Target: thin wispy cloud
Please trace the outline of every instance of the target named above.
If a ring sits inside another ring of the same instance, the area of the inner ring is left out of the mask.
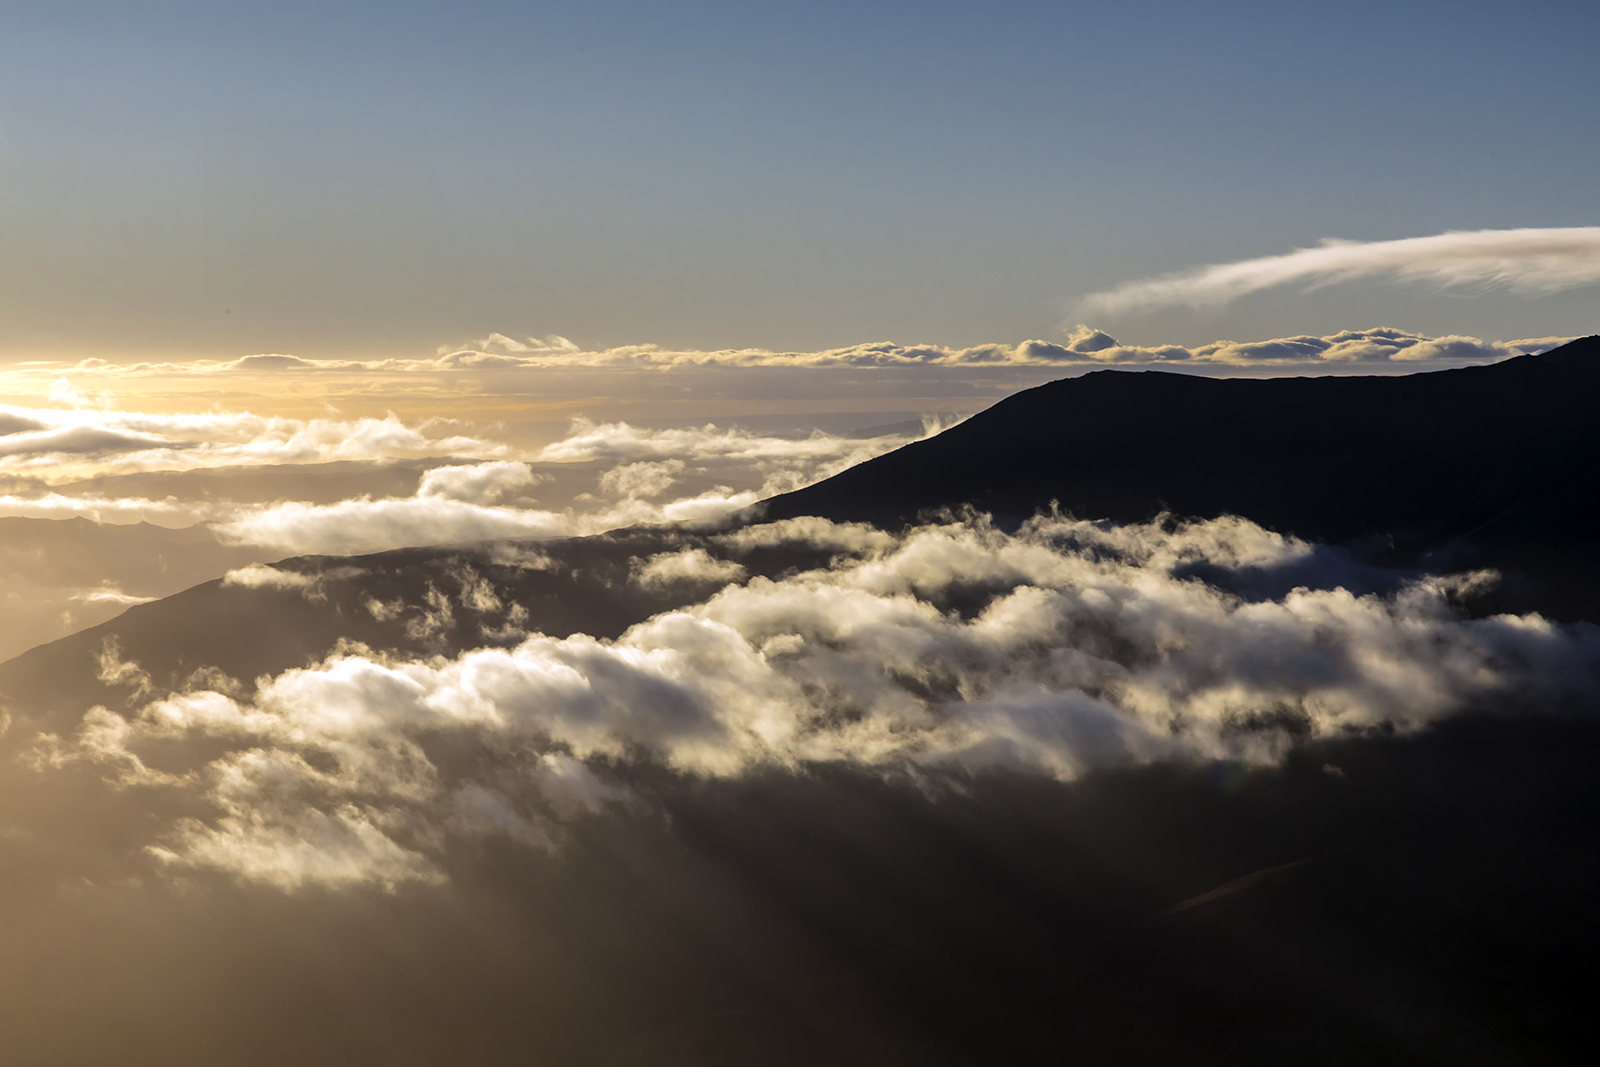
[[[1547,294],[1600,282],[1600,226],[1446,232],[1433,236],[1366,242],[1328,238],[1318,245],[1284,254],[1214,265],[1130,283],[1088,296],[1079,307],[1081,313],[1119,315],[1172,306],[1207,307],[1222,305],[1249,294],[1289,284],[1304,283],[1312,287],[1365,278],[1383,278],[1450,288],[1502,289],[1529,295]]]

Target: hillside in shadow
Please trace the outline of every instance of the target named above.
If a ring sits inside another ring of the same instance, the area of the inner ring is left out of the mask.
[[[768,520],[811,514],[896,528],[932,511],[969,506],[1013,525],[1052,503],[1080,518],[1134,522],[1166,512],[1181,518],[1234,514],[1310,541],[1350,546],[1377,561],[1436,570],[1491,567],[1505,574],[1498,591],[1479,610],[1541,611],[1559,618],[1600,618],[1600,553],[1593,552],[1600,511],[1600,338],[1592,335],[1545,353],[1489,365],[1403,376],[1218,379],[1168,372],[1100,371],[1017,393],[956,427],[764,504]]]

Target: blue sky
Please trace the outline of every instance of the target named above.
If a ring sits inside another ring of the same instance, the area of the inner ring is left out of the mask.
[[[813,349],[877,340],[955,345],[1057,338],[1081,297],[1140,277],[1302,248],[1326,237],[1384,241],[1461,229],[1589,226],[1598,222],[1600,85],[1592,76],[1600,7],[1591,3],[644,4],[362,3],[189,4],[7,3],[0,17],[0,359],[159,352],[220,357],[271,350],[309,356],[419,354],[486,334],[562,334],[590,347],[632,343]],[[1594,286],[1553,295],[1445,293],[1377,280],[1255,294],[1218,310],[1158,309],[1094,322],[1128,343],[1197,343],[1381,325],[1501,339],[1594,332]]]

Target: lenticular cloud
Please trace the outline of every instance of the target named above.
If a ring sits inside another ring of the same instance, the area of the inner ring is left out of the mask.
[[[1600,282],[1600,226],[1447,232],[1434,236],[1370,242],[1326,239],[1317,246],[1285,254],[1216,265],[1125,285],[1086,297],[1081,310],[1091,313],[1120,314],[1176,305],[1200,307],[1221,305],[1251,293],[1291,283],[1327,284],[1365,277],[1387,277],[1402,281],[1431,283],[1448,288],[1468,287],[1499,288],[1530,294],[1550,293]]]
[[[97,707],[72,738],[40,737],[32,756],[41,769],[88,763],[122,786],[182,792],[197,814],[168,825],[148,851],[166,869],[211,869],[283,887],[440,880],[437,858],[452,840],[499,836],[543,848],[559,842],[563,820],[628,801],[630,768],[648,765],[678,774],[717,777],[838,762],[924,780],[998,768],[1067,780],[1097,767],[1172,758],[1274,760],[1298,738],[1372,729],[1413,729],[1460,710],[1534,696],[1555,700],[1595,689],[1600,632],[1557,627],[1536,616],[1464,619],[1452,601],[1485,575],[1397,581],[1386,595],[1357,595],[1344,587],[1320,550],[1237,519],[1118,527],[1042,516],[1010,536],[979,520],[922,527],[898,536],[814,519],[704,536],[678,556],[637,561],[641,585],[684,578],[730,580],[710,597],[641,622],[615,640],[533,634],[514,647],[477,649],[422,661],[346,646],[316,665],[260,679],[252,695],[238,685],[148,694],[128,717]],[[835,553],[827,566],[774,579],[743,577],[748,552],[788,543]],[[1253,598],[1227,591],[1227,574],[1291,572],[1305,581],[1281,596]],[[102,675],[148,691],[149,678],[107,648]],[[196,740],[197,763],[174,767],[174,745]],[[428,754],[442,737],[458,758],[437,766]]]

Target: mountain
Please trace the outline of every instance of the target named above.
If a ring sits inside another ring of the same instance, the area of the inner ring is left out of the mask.
[[[1284,534],[1348,547],[1383,563],[1439,569],[1498,568],[1506,578],[1483,610],[1540,611],[1562,618],[1600,618],[1600,553],[1594,552],[1600,514],[1600,338],[1592,335],[1548,352],[1489,365],[1401,376],[1216,379],[1169,372],[1101,370],[1017,393],[948,431],[856,466],[828,480],[764,502],[762,513],[769,521],[811,514],[896,528],[932,511],[970,506],[1011,525],[1054,503],[1079,518],[1142,522],[1164,512],[1182,518],[1238,514]]]
[[[102,622],[120,614],[131,603],[172,595],[229,569],[265,558],[259,549],[222,545],[205,526],[171,529],[142,522],[130,524],[98,523],[82,517],[53,519],[12,516],[0,518],[0,662],[39,644]]]
[[[182,690],[193,671],[214,671],[248,685],[257,677],[315,663],[344,641],[418,657],[478,647],[513,645],[533,630],[559,639],[575,633],[614,639],[634,623],[715,592],[716,585],[690,580],[649,587],[630,580],[640,561],[658,554],[697,549],[724,559],[733,554],[715,539],[688,529],[642,528],[589,537],[539,543],[505,543],[406,549],[353,557],[296,556],[238,580],[213,579],[157,601],[132,607],[112,620],[37,647],[0,664],[0,711],[8,707],[40,724],[62,719],[65,727],[95,703],[119,708],[131,694],[126,686],[102,678],[101,659],[106,650],[141,666],[160,689]],[[827,564],[828,552],[792,545],[742,551],[737,558],[748,574],[769,576]]]

